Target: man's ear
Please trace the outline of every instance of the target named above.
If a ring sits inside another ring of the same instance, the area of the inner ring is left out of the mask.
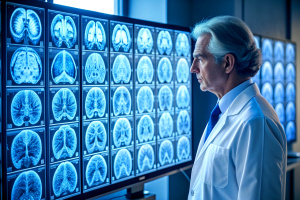
[[[223,60],[225,65],[225,71],[227,74],[232,73],[230,72],[234,69],[235,61],[235,57],[234,55],[229,53],[230,54],[227,54],[225,55]]]

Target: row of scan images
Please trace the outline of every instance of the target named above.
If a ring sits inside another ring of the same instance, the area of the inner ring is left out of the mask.
[[[7,86],[25,85],[30,86],[39,85],[43,86],[45,84],[44,49],[40,47],[15,46],[7,45],[7,55],[9,72],[7,74]],[[188,83],[190,77],[189,68],[189,61],[185,58],[176,59],[176,69],[173,71],[173,61],[166,57],[161,57],[158,62],[156,71],[154,68],[154,56],[136,56],[136,79],[137,83],[145,83],[150,84],[154,82],[154,75],[157,71],[157,78],[159,83],[170,83],[174,80],[178,83]],[[49,49],[49,63],[50,85],[79,85],[79,74],[78,51],[53,49]],[[83,52],[83,69],[82,73],[84,85],[108,85],[108,53],[101,53]],[[111,53],[111,84],[132,83],[133,60],[132,55],[120,54],[115,54]]]
[[[156,29],[153,27],[135,25],[135,36],[133,40],[133,24],[115,22],[111,20],[110,25],[110,41],[111,51],[118,52],[133,52],[133,45],[135,43],[136,53],[154,53],[154,45],[157,45],[157,54],[162,55],[170,55],[175,51],[177,56],[189,56],[190,50],[190,39],[188,34],[183,32],[174,31],[167,29]],[[26,6],[21,6],[17,4],[7,4],[7,13],[9,21],[7,24],[8,35],[6,43],[44,46],[45,42],[44,36],[45,34],[45,13],[44,9]],[[49,10],[48,25],[50,27],[49,42],[49,46],[72,49],[78,49],[79,39],[79,16],[77,15]],[[109,24],[107,20],[91,18],[82,16],[82,37],[83,49],[106,51],[108,50],[108,42],[109,38],[108,33]]]
[[[295,102],[296,98],[296,93],[295,84],[293,83],[289,83],[284,87],[285,86],[281,83],[278,83],[274,86],[268,82],[263,84],[261,90],[261,94],[266,98],[268,102],[272,105],[275,103],[279,103],[290,102],[290,101]]]

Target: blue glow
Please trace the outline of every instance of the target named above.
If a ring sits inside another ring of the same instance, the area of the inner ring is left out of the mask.
[[[139,149],[137,157],[137,163],[139,171],[142,172],[147,171],[153,168],[154,162],[154,151],[152,146],[148,144],[145,144]]]
[[[85,68],[84,73],[85,71],[85,77],[88,83],[102,83],[105,81],[105,77],[106,73],[105,65],[104,61],[102,57],[99,53],[94,53],[90,54],[86,61]]]
[[[176,46],[175,44],[177,56],[185,56],[187,57],[189,53],[190,47],[188,38],[186,34],[184,33],[180,33],[177,35],[176,42]]]
[[[52,109],[53,115],[56,121],[61,121],[63,117],[64,118],[68,118],[70,120],[71,120],[75,117],[77,109],[77,104],[75,96],[71,90],[67,88],[61,88],[54,96],[52,102]]]
[[[124,52],[128,52],[131,46],[132,40],[128,27],[125,25],[118,24],[114,27],[112,35],[112,44],[115,51],[120,51],[121,46],[123,48]]]
[[[190,156],[190,142],[188,138],[184,136],[182,137],[178,140],[177,147],[177,157],[179,160],[180,161],[186,159]]]
[[[164,112],[161,116],[159,120],[159,134],[161,138],[170,137],[172,136],[173,132],[173,120],[170,114],[171,113],[165,112]]]
[[[163,82],[170,83],[172,81],[172,77],[173,73],[172,66],[170,61],[169,58],[165,57],[164,57],[159,61],[157,69],[157,73],[158,81],[161,83],[165,83]]]
[[[86,179],[87,183],[91,188],[91,186],[100,184],[104,182],[106,178],[107,174],[107,164],[104,158],[100,155],[94,155],[89,161],[87,165],[86,172]]]
[[[190,123],[191,125],[189,113],[185,110],[183,110],[178,114],[177,121],[177,130],[179,135],[184,134],[188,134],[190,131]]]
[[[189,66],[187,60],[183,58],[179,59],[179,60],[177,64],[176,71],[177,81],[180,83],[187,83],[189,79]]]
[[[164,30],[160,31],[157,37],[157,47],[160,54],[163,55],[163,54],[170,55],[172,51],[173,45],[172,39],[169,31],[162,31]]]
[[[121,54],[117,56],[113,63],[112,72],[113,79],[115,83],[129,83],[131,76],[131,66],[129,61],[127,57],[126,56]]]
[[[159,91],[158,96],[159,106],[160,110],[171,110],[172,106],[173,98],[173,94],[170,88],[171,87],[165,86],[163,86]]]
[[[145,53],[143,52],[150,54],[153,47],[153,39],[151,31],[147,28],[141,28],[138,33],[137,38],[137,45],[139,53]]]
[[[119,115],[124,114],[128,115],[130,113],[131,109],[131,96],[127,88],[123,86],[119,87],[119,89],[118,87],[113,96],[113,111],[114,115],[118,116]]]
[[[154,124],[152,118],[148,115],[143,115],[138,123],[137,128],[137,135],[139,142],[146,142],[152,140],[154,135]]]
[[[130,176],[132,169],[132,157],[130,153],[127,149],[122,149],[116,154],[113,167],[114,171],[114,172],[116,179],[118,179]]]
[[[154,73],[153,63],[152,63],[151,59],[147,56],[142,56],[139,61],[137,67],[137,78],[139,83],[145,83],[143,82],[150,83],[151,83],[153,79]]]
[[[87,96],[85,102],[85,108],[86,114],[88,118],[99,117],[103,117],[105,113],[106,107],[106,100],[105,96],[103,92],[100,88],[96,87],[92,87],[87,94]]]
[[[99,50],[104,50],[106,42],[106,35],[104,29],[102,25],[99,21],[94,22],[96,21],[90,20],[92,21],[89,21],[86,27],[85,32],[84,38],[85,46],[90,50],[96,47]]]
[[[269,61],[265,61],[267,62],[264,62],[262,66],[261,73],[262,77],[261,77],[263,81],[269,81],[271,82],[273,78],[273,72],[271,63]]]
[[[180,108],[187,108],[190,104],[190,97],[189,92],[186,86],[185,85],[181,85],[178,90],[177,93],[176,99],[177,105]]]
[[[115,146],[118,147],[125,145],[127,146],[131,144],[132,138],[132,133],[131,126],[128,120],[129,119],[123,118],[119,118],[116,122],[113,129],[113,141]]]
[[[152,112],[154,105],[154,96],[152,91],[150,87],[148,86],[142,86],[138,92],[137,97],[137,108],[139,112],[139,113],[148,112]]]
[[[172,142],[169,140],[164,140],[161,144],[159,148],[159,161],[161,165],[162,166],[166,164],[168,164],[172,163],[174,155],[174,151]]]
[[[92,153],[105,150],[107,139],[108,138],[106,130],[102,122],[98,121],[94,121],[90,123],[87,129],[85,137],[85,143],[88,153]]]

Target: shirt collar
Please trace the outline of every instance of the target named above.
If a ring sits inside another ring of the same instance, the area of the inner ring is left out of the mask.
[[[232,89],[227,93],[220,99],[219,100],[219,106],[222,113],[222,114],[225,113],[228,108],[236,97],[245,89],[253,83],[252,79],[250,79],[244,82]]]

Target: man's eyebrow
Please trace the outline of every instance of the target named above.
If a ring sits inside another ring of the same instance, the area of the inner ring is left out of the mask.
[[[202,53],[196,53],[198,54],[193,54],[193,57],[196,58],[200,57],[205,58],[206,58],[206,55]]]

